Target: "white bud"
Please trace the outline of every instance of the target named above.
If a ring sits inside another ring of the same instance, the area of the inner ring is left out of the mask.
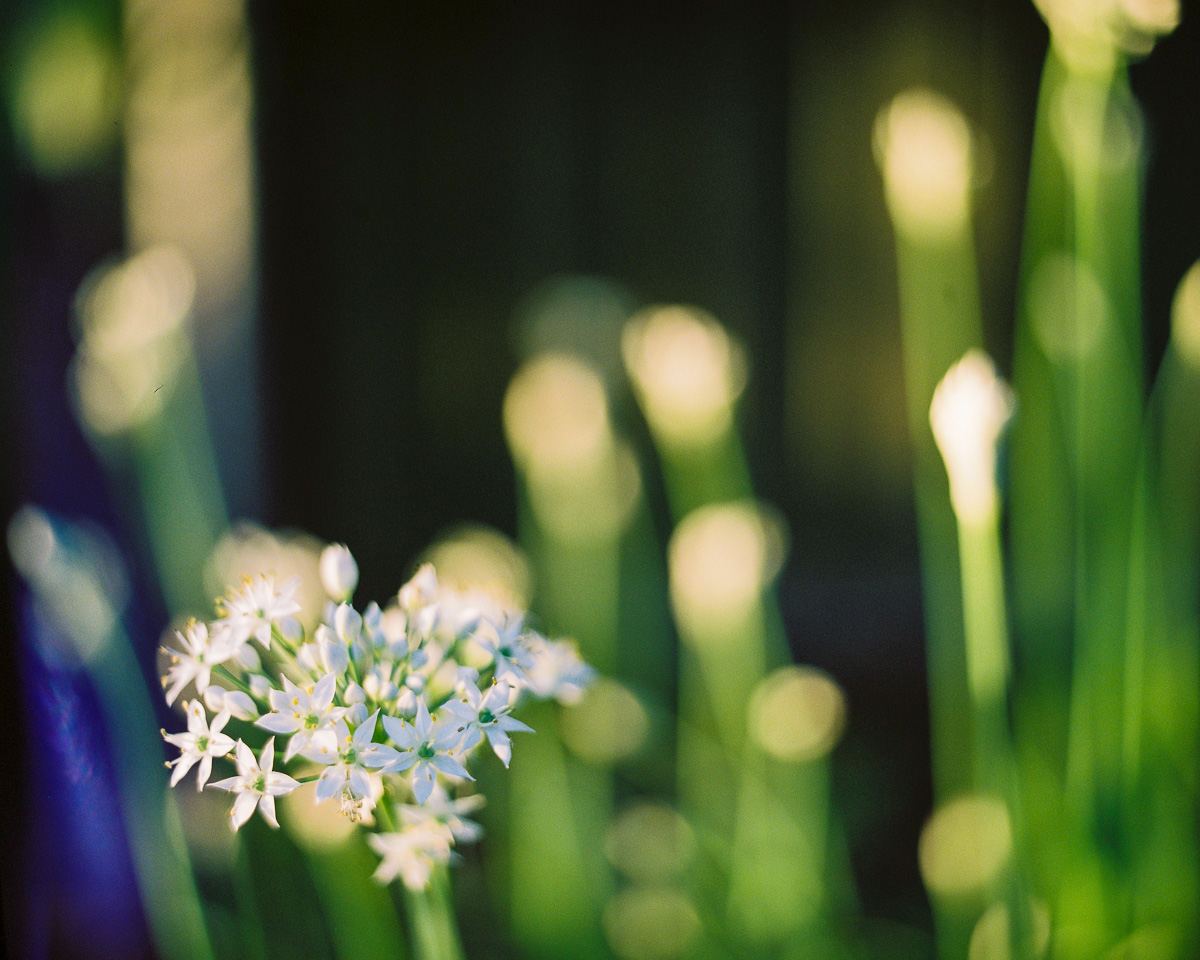
[[[344,694],[344,698],[345,702],[352,705],[365,702],[366,698],[366,694],[362,686],[357,683],[352,682],[347,687]]]
[[[252,721],[258,719],[259,713],[251,697],[241,690],[225,691],[224,700],[224,707],[234,718],[245,721]]]
[[[404,679],[405,686],[417,693],[421,693],[424,689],[426,684],[426,680],[424,676],[419,674],[410,674]]]
[[[406,638],[408,621],[407,613],[397,606],[391,606],[382,614],[381,625],[381,630],[388,641],[392,643]]]
[[[400,694],[396,701],[396,705],[398,713],[407,717],[411,717],[415,715],[417,708],[417,697],[411,690],[406,687]]]
[[[298,619],[294,617],[286,617],[277,622],[277,627],[284,638],[293,643],[301,639],[303,633],[303,629]]]
[[[321,660],[325,670],[340,675],[347,670],[349,663],[349,657],[346,646],[335,640],[323,639],[319,645]]]
[[[319,571],[322,584],[329,596],[338,603],[349,600],[353,594],[358,582],[358,566],[348,548],[341,544],[329,544],[322,552],[319,563]]]
[[[256,672],[261,669],[261,659],[255,648],[249,643],[244,643],[236,653],[236,659],[247,671]]]
[[[363,624],[365,631],[374,637],[380,633],[382,628],[383,615],[381,609],[375,601],[371,601],[364,610],[363,617]]]
[[[345,716],[346,720],[353,725],[358,726],[365,722],[368,716],[367,706],[363,703],[356,703],[349,708]]]
[[[340,640],[346,644],[350,644],[357,640],[361,632],[362,622],[362,616],[348,604],[342,603],[336,609],[331,623],[334,632]]]
[[[253,674],[248,679],[248,684],[254,697],[266,700],[269,691],[273,688],[270,682],[263,674]]]
[[[952,504],[960,522],[979,523],[992,516],[999,506],[996,480],[997,446],[1015,408],[1015,400],[1011,390],[998,376],[990,358],[979,350],[971,350],[949,370],[934,392],[930,409],[931,426],[948,473]]]
[[[320,649],[316,643],[309,643],[302,646],[297,652],[297,659],[300,665],[306,670],[313,673],[321,672],[321,664]]]
[[[205,704],[212,713],[218,713],[225,707],[225,698],[226,692],[224,688],[214,685],[210,685],[203,691],[203,697]]]

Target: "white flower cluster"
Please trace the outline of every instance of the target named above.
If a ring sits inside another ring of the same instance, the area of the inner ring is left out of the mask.
[[[307,637],[300,623],[295,581],[277,585],[269,574],[252,578],[216,606],[221,616],[208,624],[192,621],[176,637],[163,683],[170,704],[191,684],[198,698],[187,702],[188,732],[162,735],[181,752],[171,763],[173,787],[198,763],[197,789],[208,784],[214,759],[232,757],[238,774],[207,785],[236,794],[230,818],[235,831],[257,810],[275,827],[275,798],[314,780],[317,803],[337,799],[345,815],[373,830],[369,844],[383,858],[375,877],[385,883],[398,876],[412,889],[424,888],[433,866],[450,861],[455,843],[475,840],[481,830],[464,816],[483,802],[478,794],[453,798],[452,791],[469,779],[468,758],[484,741],[507,767],[511,757],[510,733],[532,730],[511,714],[524,695],[569,703],[577,699],[594,675],[569,642],[547,640],[525,626],[523,616],[481,593],[465,593],[440,585],[432,565],[422,566],[385,609],[372,602],[360,613],[350,602],[358,580],[357,565],[346,546],[327,546],[320,559],[321,581],[329,598],[320,624]],[[245,735],[254,740],[252,725],[270,735],[256,757],[249,745],[223,732],[232,719],[245,723]],[[276,761],[293,766],[296,777],[274,770]]]

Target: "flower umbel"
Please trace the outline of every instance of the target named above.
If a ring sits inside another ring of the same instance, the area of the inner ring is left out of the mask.
[[[273,767],[278,763],[318,764],[316,802],[338,801],[345,816],[372,832],[367,841],[382,859],[375,876],[383,883],[398,877],[410,888],[422,889],[434,867],[452,861],[454,845],[478,839],[482,829],[465,816],[484,802],[478,795],[455,798],[454,792],[471,777],[464,760],[485,739],[506,767],[512,756],[510,733],[531,729],[511,714],[525,696],[569,702],[579,696],[593,674],[569,644],[548,640],[526,628],[522,612],[443,585],[431,565],[424,565],[384,609],[372,603],[360,611],[350,602],[357,583],[357,565],[346,547],[332,544],[322,553],[318,572],[328,598],[319,623],[306,637],[295,579],[277,587],[270,573],[249,577],[223,604],[222,617],[207,624],[192,622],[178,636],[164,683],[170,703],[192,682],[200,695],[186,704],[188,731],[163,735],[181,754],[170,762],[172,786],[198,764],[197,782],[235,795],[230,820],[236,831],[258,810],[270,826],[277,826],[275,798],[291,792],[300,782]],[[244,722],[243,735],[270,734],[256,757],[250,745],[223,732],[230,721]],[[208,784],[213,761],[228,757],[236,762],[237,775]],[[286,748],[276,750],[276,736],[287,736]]]

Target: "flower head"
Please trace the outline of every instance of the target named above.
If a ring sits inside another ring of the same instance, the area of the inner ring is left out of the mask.
[[[511,743],[508,734],[516,731],[533,732],[532,728],[509,715],[513,706],[512,689],[506,681],[497,681],[490,686],[484,695],[472,681],[463,683],[464,695],[461,699],[453,699],[444,704],[443,711],[462,722],[463,728],[463,738],[461,748],[464,752],[472,749],[485,735],[496,755],[507,767],[511,759]]]
[[[435,866],[448,863],[451,858],[451,839],[448,829],[429,823],[408,827],[398,832],[372,834],[367,839],[371,847],[382,859],[373,876],[380,883],[387,883],[399,876],[408,888],[415,891],[423,890],[428,884],[430,875]]]
[[[510,616],[497,623],[482,621],[474,638],[477,644],[493,659],[495,679],[509,679],[515,686],[522,686],[528,683],[529,671],[535,667],[535,658],[526,643],[523,619],[518,616]]]
[[[273,626],[289,632],[295,627],[294,616],[302,610],[295,597],[300,582],[298,577],[291,578],[277,590],[272,576],[261,575],[255,578],[245,580],[242,589],[225,600],[226,621],[233,632],[233,643],[239,646],[252,636],[265,649],[270,649]]]
[[[972,350],[950,369],[935,390],[930,407],[930,420],[935,439],[946,466],[954,509],[961,522],[970,523],[980,522],[993,515],[998,508],[996,473],[998,443],[1015,410],[1015,400],[1011,390],[998,376],[990,358],[980,351]]]
[[[201,791],[210,778],[213,758],[224,756],[234,749],[234,741],[221,731],[230,718],[229,712],[217,713],[210,726],[203,706],[197,700],[185,704],[188,718],[188,731],[183,733],[171,734],[161,731],[165,740],[180,749],[180,756],[167,764],[174,768],[169,784],[174,788],[198,760],[197,789]]]
[[[580,658],[577,647],[573,643],[565,641],[551,641],[535,633],[527,639],[528,646],[533,656],[533,666],[528,672],[529,690],[541,700],[554,699],[566,706],[577,703],[596,676],[595,670]]]
[[[176,631],[177,649],[163,648],[170,658],[171,664],[164,682],[167,703],[171,704],[189,682],[195,681],[196,692],[202,696],[211,681],[211,668],[229,659],[232,652],[223,632],[215,632],[212,636],[204,623],[191,620],[185,627],[184,632]]]
[[[424,804],[432,793],[438,772],[457,778],[474,779],[454,755],[463,737],[463,731],[452,721],[443,720],[434,722],[423,697],[419,698],[416,715],[412,725],[399,718],[384,716],[383,723],[388,735],[397,746],[399,755],[388,769],[391,773],[412,769],[412,789],[418,804]]]
[[[316,683],[301,687],[282,676],[283,690],[270,689],[268,697],[272,712],[259,718],[255,725],[277,734],[292,734],[284,759],[289,760],[309,746],[315,734],[336,724],[346,712],[345,708],[333,706],[336,684],[336,677],[329,672]]]
[[[237,776],[212,783],[210,787],[229,791],[238,794],[231,812],[231,825],[235,831],[245,824],[257,807],[270,826],[278,827],[275,810],[275,797],[287,794],[298,787],[299,783],[288,775],[273,771],[274,753],[274,737],[266,743],[257,762],[249,747],[239,739],[236,744]]]
[[[316,798],[319,803],[345,793],[355,816],[362,816],[362,801],[373,803],[373,772],[397,760],[397,752],[389,746],[372,742],[380,711],[376,711],[351,734],[345,722],[339,722],[332,728],[323,730],[314,735],[311,744],[302,752],[305,758],[327,766],[317,782]]]
[[[419,806],[407,804],[397,805],[396,810],[401,820],[407,826],[430,825],[431,821],[448,829],[455,844],[476,842],[482,835],[484,829],[476,822],[466,817],[484,805],[484,797],[478,793],[452,799],[444,788],[438,783],[424,805]]]

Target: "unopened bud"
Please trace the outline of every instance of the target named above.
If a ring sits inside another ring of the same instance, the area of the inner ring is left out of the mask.
[[[319,571],[322,584],[329,596],[338,603],[350,600],[357,585],[359,573],[357,564],[348,548],[341,544],[329,544],[322,552],[319,563]]]

